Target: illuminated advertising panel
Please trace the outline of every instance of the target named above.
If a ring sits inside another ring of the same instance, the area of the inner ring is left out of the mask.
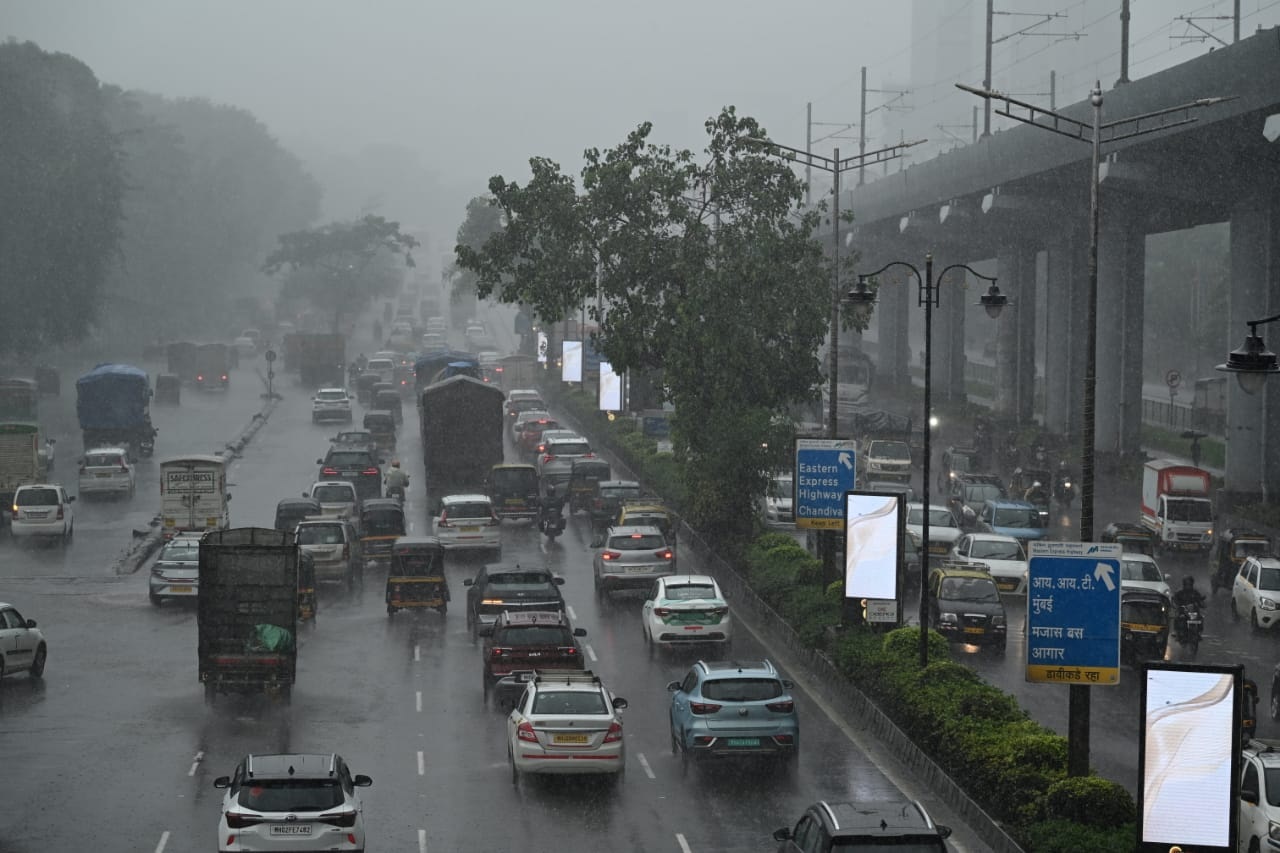
[[[850,491],[845,494],[845,598],[894,601],[898,598],[898,580],[903,560],[904,519],[900,493]]]
[[[623,407],[622,375],[615,374],[609,362],[601,361],[600,366],[599,389],[599,411],[621,411]]]
[[[583,345],[581,341],[562,341],[562,381],[582,383],[583,353]]]

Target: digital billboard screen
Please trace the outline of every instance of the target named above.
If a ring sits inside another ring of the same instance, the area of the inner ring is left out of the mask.
[[[845,598],[895,600],[898,596],[899,568],[902,564],[902,548],[904,525],[900,494],[890,493],[850,491],[845,494]]]

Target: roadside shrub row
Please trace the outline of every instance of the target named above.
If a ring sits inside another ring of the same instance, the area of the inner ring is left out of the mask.
[[[828,630],[840,623],[844,592],[839,581],[823,590],[821,564],[787,533],[766,533],[749,544],[741,568],[756,594],[793,627],[806,645],[829,653],[839,669],[1031,853],[1066,853],[1087,850],[1099,853],[1126,853],[1134,849],[1136,811],[1132,796],[1121,785],[1099,777],[1067,778],[1067,739],[1033,721],[1015,698],[982,681],[973,671],[953,660],[947,640],[934,631],[928,636],[930,666],[919,669],[919,628],[912,627],[881,633],[866,629]],[[609,420],[595,409],[595,400],[584,394],[557,387],[547,392],[591,433],[593,441],[615,452],[645,483],[680,511],[685,493],[672,455],[657,455],[654,440],[643,437],[630,419]]]

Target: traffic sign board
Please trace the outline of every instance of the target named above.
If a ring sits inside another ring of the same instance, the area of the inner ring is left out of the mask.
[[[1122,547],[1118,544],[1055,542],[1032,542],[1027,585],[1026,681],[1061,684],[1111,685],[1119,682],[1120,636],[1120,558]]]
[[[1172,388],[1178,387],[1181,383],[1181,375],[1178,370],[1170,369],[1165,373],[1165,380],[1167,385]]]
[[[851,440],[833,439],[795,439],[795,493],[793,504],[796,527],[802,529],[843,529],[845,516],[844,495],[855,488],[855,442]]]

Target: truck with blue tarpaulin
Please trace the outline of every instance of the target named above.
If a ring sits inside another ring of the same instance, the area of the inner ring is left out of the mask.
[[[77,380],[77,413],[86,450],[99,446],[120,445],[128,447],[133,455],[150,456],[154,448],[155,429],[151,422],[149,409],[152,393],[147,372],[131,365],[103,363]]]

